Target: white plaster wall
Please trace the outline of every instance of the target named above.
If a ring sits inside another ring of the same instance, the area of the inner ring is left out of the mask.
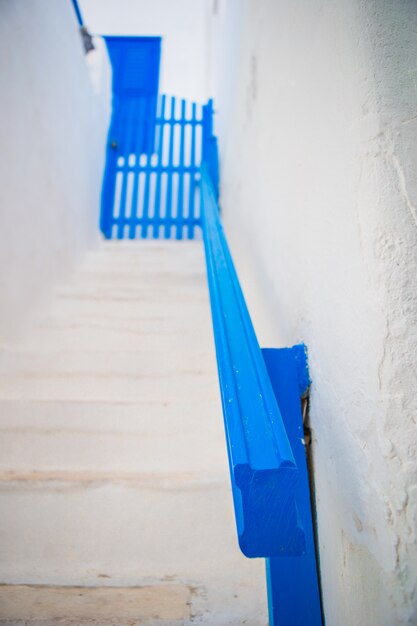
[[[212,0],[79,0],[84,21],[91,32],[100,35],[162,36],[162,50],[160,74],[160,92],[204,103],[208,96],[207,61],[207,12],[211,10]]]
[[[108,125],[110,122],[110,118],[112,103],[112,70],[106,44],[103,38],[99,36],[94,36],[93,41],[94,49],[90,51],[85,57],[85,61],[88,69],[91,83],[94,92],[99,100],[99,105],[104,112],[108,119]]]
[[[217,108],[225,114],[220,126],[222,173],[222,206],[227,231],[262,345],[289,345],[302,340],[308,344],[313,385],[311,403],[321,567],[327,626],[392,626],[417,623],[417,561],[416,538],[417,504],[416,460],[417,442],[417,217],[417,4],[410,0],[219,0],[219,12],[213,20],[212,83],[217,95]]]
[[[93,90],[72,6],[70,0],[16,0],[0,3],[0,86],[2,109],[0,120],[0,208],[1,212],[0,247],[0,290],[1,298],[0,321],[0,339],[14,334],[35,302],[47,292],[50,285],[61,277],[98,238],[100,195],[108,120],[108,101],[103,90],[99,96]]]

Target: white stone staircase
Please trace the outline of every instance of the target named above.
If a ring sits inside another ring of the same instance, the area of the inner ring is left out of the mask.
[[[19,339],[0,349],[0,623],[4,625],[94,624],[99,625],[184,625],[193,624],[262,626],[267,623],[264,565],[262,560],[249,561],[239,552],[236,541],[202,247],[202,242],[122,242],[102,242],[65,285],[60,286]]]

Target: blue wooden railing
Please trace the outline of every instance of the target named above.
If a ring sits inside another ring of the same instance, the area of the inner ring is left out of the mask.
[[[314,540],[300,398],[309,385],[305,346],[297,346],[287,349],[260,349],[221,224],[217,202],[217,157],[214,143],[209,143],[205,150],[206,160],[201,169],[201,212],[216,352],[239,546],[247,557],[266,557],[270,626],[322,626],[322,618]],[[210,139],[209,128],[205,139]]]
[[[280,554],[302,554],[305,545],[304,533],[298,524],[294,495],[297,476],[297,468],[281,415],[271,385],[221,225],[214,194],[207,170],[203,168],[201,177],[204,237],[218,367],[230,465],[239,544],[245,555],[250,557],[273,556]]]

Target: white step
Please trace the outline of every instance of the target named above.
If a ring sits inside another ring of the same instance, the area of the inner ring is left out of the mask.
[[[59,617],[59,624],[137,624],[174,626],[200,624],[224,626],[242,624],[263,625],[267,623],[264,561],[246,559],[239,551],[236,538],[202,246],[202,242],[112,242],[103,244],[67,282],[56,289],[47,307],[39,310],[19,340],[0,349],[0,584],[0,624],[53,626]]]
[[[58,477],[53,475],[41,480],[29,476],[17,481],[0,481],[0,535],[2,539],[0,551],[0,580],[7,584],[78,585],[93,587],[105,585],[128,587],[173,582],[193,589],[191,613],[200,615],[201,620],[187,622],[225,626],[229,624],[266,624],[266,592],[264,586],[264,564],[262,560],[248,560],[239,551],[236,544],[230,488],[224,480],[204,483],[173,473],[168,477],[132,477],[128,480],[114,476],[112,481],[99,476]]]
[[[120,586],[104,586],[92,587],[44,585],[39,586],[27,585],[0,586],[0,613],[3,617],[0,621],[3,626],[55,626],[65,624],[73,626],[127,626],[139,626],[145,624],[149,626],[159,626],[163,625],[180,626],[192,618],[192,602],[194,590],[189,585],[173,582],[163,582],[156,584],[124,587]],[[4,616],[13,615],[11,620]]]

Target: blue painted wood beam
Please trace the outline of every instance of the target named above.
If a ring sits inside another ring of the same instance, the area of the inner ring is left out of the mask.
[[[201,175],[202,218],[208,278],[221,394],[239,545],[245,555],[251,557],[272,557],[282,555],[299,555],[305,552],[305,536],[295,502],[295,491],[299,473],[283,421],[246,305],[221,224],[215,195],[208,170],[204,165]]]

